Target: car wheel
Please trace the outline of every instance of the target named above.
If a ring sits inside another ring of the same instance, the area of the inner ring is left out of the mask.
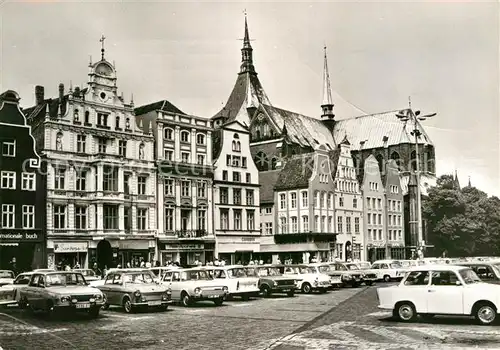
[[[488,303],[480,303],[475,309],[475,313],[474,315],[479,324],[484,325],[490,325],[496,320],[497,312],[493,305],[492,305]]]
[[[390,282],[391,281],[391,277],[389,275],[385,275],[383,278],[384,281],[386,282]]]
[[[271,296],[272,292],[271,294],[271,288],[270,290],[269,286],[265,285],[260,288],[260,289],[263,296],[263,297],[267,297]]]
[[[182,299],[182,305],[186,307],[189,307],[192,303],[190,296],[186,293],[184,293]]]
[[[123,307],[125,312],[127,313],[131,313],[133,311],[133,307],[131,301],[129,297],[125,297],[123,301]]]
[[[415,308],[413,304],[409,302],[403,302],[396,305],[396,314],[398,319],[404,322],[409,322],[414,321],[417,315],[416,312]]]
[[[296,291],[292,290],[288,292],[287,293],[288,298],[289,297],[293,297],[295,293],[295,292]]]
[[[92,318],[97,318],[99,316],[100,308],[98,307],[93,307],[95,308],[91,308],[88,313],[89,313],[89,317]]]
[[[303,283],[302,288],[301,288],[303,293],[307,294],[311,293],[312,289],[310,284],[306,282],[307,283]]]
[[[223,303],[224,299],[222,296],[221,298],[215,299],[214,302],[216,306],[221,306]]]

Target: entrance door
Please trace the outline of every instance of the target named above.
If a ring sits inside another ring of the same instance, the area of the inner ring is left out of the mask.
[[[102,240],[98,243],[97,248],[97,262],[98,266],[101,271],[106,267],[108,268],[112,267],[113,255],[111,246],[108,240]]]
[[[188,264],[188,252],[180,252],[180,264],[182,267],[186,267]]]

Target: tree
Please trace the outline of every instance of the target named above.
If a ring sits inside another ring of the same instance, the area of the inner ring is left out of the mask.
[[[490,197],[484,192],[474,187],[467,186],[461,190],[451,175],[443,175],[437,181],[437,186],[430,189],[428,197],[423,198],[422,215],[427,222],[429,242],[434,245],[436,254],[444,252],[449,256],[457,257],[462,256],[487,255],[496,255],[500,253],[500,199],[496,197]]]

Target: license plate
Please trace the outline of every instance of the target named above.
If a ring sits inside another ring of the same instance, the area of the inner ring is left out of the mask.
[[[76,304],[76,308],[79,309],[83,309],[90,308],[90,304],[88,303],[85,303],[81,304]]]
[[[148,306],[157,306],[162,304],[161,301],[150,301],[152,302],[148,302]]]

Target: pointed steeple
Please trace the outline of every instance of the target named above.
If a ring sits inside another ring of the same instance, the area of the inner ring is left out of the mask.
[[[469,175],[468,180],[468,187],[472,187],[471,182],[471,178]]]
[[[334,105],[333,103],[331,91],[330,81],[328,68],[326,46],[324,48],[324,61],[323,84],[323,99],[321,107],[323,112],[322,119],[332,119],[336,116],[333,112]]]
[[[240,74],[245,73],[255,73],[255,69],[253,63],[253,49],[251,46],[249,35],[247,20],[247,16],[245,12],[245,29],[244,33],[243,46],[241,50],[242,54],[242,63],[240,67]]]

